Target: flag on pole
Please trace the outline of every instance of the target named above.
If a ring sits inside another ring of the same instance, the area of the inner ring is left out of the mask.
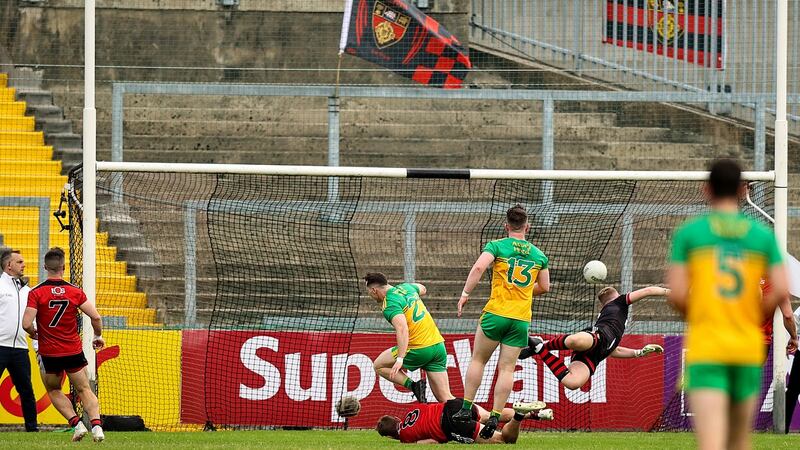
[[[467,51],[455,37],[436,21],[420,11],[408,0],[348,0],[346,4],[340,43],[340,54],[344,52],[367,60],[385,67],[403,76],[422,84],[445,88],[460,88],[471,65]]]

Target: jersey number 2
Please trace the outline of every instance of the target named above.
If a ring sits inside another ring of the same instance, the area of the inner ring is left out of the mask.
[[[69,303],[69,300],[50,300],[48,304],[49,308],[58,308],[53,318],[48,326],[51,327],[56,327],[63,316]]]

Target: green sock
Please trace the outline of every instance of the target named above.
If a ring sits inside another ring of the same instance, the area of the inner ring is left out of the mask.
[[[501,415],[501,412],[498,411],[493,409],[490,414],[490,417],[496,417],[499,419]]]
[[[404,381],[403,386],[407,388],[407,389],[411,389],[411,387],[413,384],[413,380],[409,378],[406,378],[405,383]]]
[[[473,405],[473,401],[465,398],[464,397],[462,405],[462,409],[467,410],[471,410]]]

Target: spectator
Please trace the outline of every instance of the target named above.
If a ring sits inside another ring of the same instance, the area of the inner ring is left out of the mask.
[[[20,397],[23,413],[26,431],[33,432],[38,431],[36,404],[31,381],[31,366],[28,353],[27,333],[23,330],[21,325],[27,302],[27,297],[30,289],[22,279],[25,266],[24,260],[18,251],[3,249],[0,253],[0,266],[3,271],[0,277],[0,377],[8,369],[12,381]]]

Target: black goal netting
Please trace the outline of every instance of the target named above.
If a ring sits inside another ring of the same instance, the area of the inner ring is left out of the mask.
[[[394,284],[411,280],[428,286],[424,302],[445,337],[451,392],[461,395],[477,321],[490,289],[487,275],[476,288],[462,318],[456,318],[456,304],[470,268],[488,240],[504,237],[505,210],[519,202],[531,215],[530,240],[550,258],[552,291],[534,299],[531,333],[547,336],[578,331],[592,324],[599,309],[595,294],[603,285],[587,284],[581,270],[587,261],[601,259],[608,266],[607,282],[622,292],[663,282],[671,231],[688,216],[704,209],[700,182],[646,181],[581,181],[420,179],[127,172],[98,173],[98,304],[113,329],[106,338],[119,354],[104,360],[99,369],[101,404],[105,413],[141,415],[149,428],[188,429],[205,427],[340,427],[346,422],[335,410],[336,401],[350,395],[361,400],[361,414],[348,420],[348,426],[371,428],[382,414],[403,412],[413,395],[376,375],[371,361],[396,342],[393,331],[359,281],[366,272],[381,271]],[[600,365],[590,383],[575,392],[562,387],[539,359],[527,359],[518,365],[510,401],[544,400],[555,410],[555,421],[525,423],[532,428],[595,430],[667,430],[684,428],[689,420],[680,387],[682,367],[682,322],[661,297],[640,302],[633,307],[623,345],[637,349],[651,342],[665,346],[664,355],[638,359],[609,359]],[[475,402],[490,406],[496,361],[490,360]],[[773,185],[757,183],[750,189],[755,203],[771,212]],[[124,275],[106,268],[124,264]],[[760,217],[747,203],[744,211]],[[769,411],[758,416],[767,425]]]

